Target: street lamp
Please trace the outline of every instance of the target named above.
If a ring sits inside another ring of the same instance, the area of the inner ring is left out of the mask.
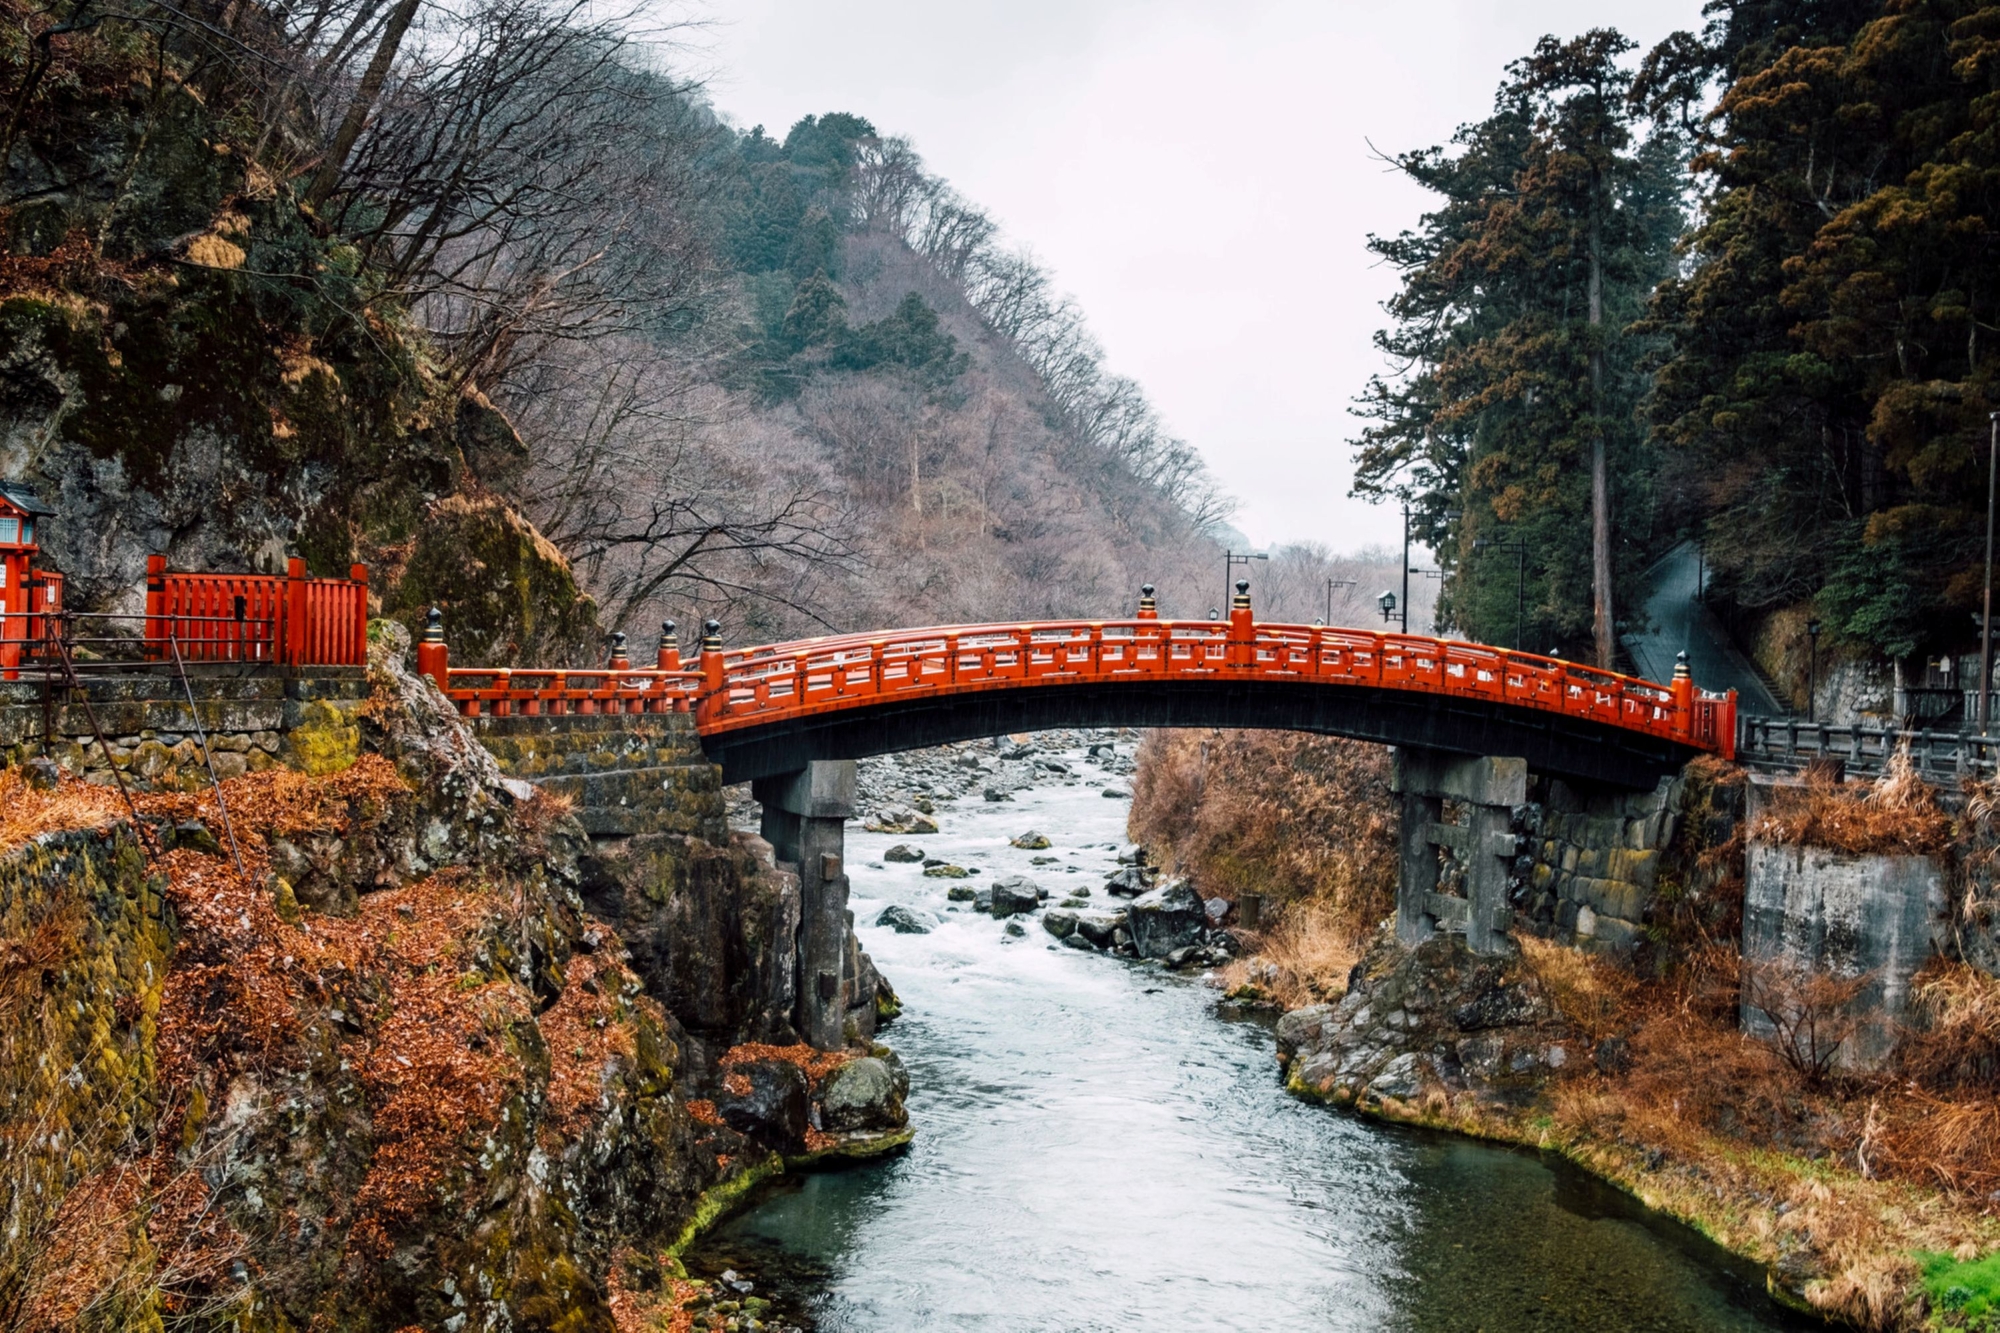
[[[1326,581],[1326,613],[1322,623],[1328,625],[1332,624],[1332,600],[1335,587],[1357,587],[1358,583],[1354,580],[1343,580],[1330,577]]]
[[[1822,628],[1822,622],[1817,619],[1807,621],[1806,630],[1809,637],[1808,712],[1808,721],[1816,721],[1816,672],[1817,640]]]
[[[1234,571],[1237,565],[1247,565],[1253,561],[1268,561],[1270,556],[1266,553],[1239,554],[1229,551],[1225,551],[1225,592],[1226,598],[1234,579]]]
[[[1496,541],[1484,539],[1475,539],[1474,550],[1489,549],[1517,554],[1517,621],[1514,645],[1516,651],[1524,651],[1524,600],[1526,543],[1519,541]]]
[[[1385,624],[1395,619],[1398,601],[1395,591],[1385,590],[1377,599]]]

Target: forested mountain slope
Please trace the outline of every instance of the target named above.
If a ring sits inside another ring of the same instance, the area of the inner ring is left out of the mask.
[[[995,224],[925,171],[910,148],[850,114],[806,118],[780,139],[733,130],[621,25],[564,0],[487,0],[465,7],[334,0],[311,7],[12,5],[0,51],[8,98],[0,276],[0,473],[38,487],[62,513],[44,532],[51,563],[70,572],[74,606],[132,611],[144,554],[158,549],[183,568],[267,567],[295,552],[324,574],[365,560],[385,611],[409,619],[440,603],[461,661],[593,659],[604,631],[721,616],[733,641],[893,623],[1119,613],[1150,580],[1173,612],[1201,611],[1219,598],[1210,534],[1226,509],[1190,447],[1166,434],[1136,385],[1107,373],[1079,314],[1030,260],[997,244]]]

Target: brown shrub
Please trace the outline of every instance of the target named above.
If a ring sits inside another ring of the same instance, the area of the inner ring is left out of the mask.
[[[1858,1020],[1852,1003],[1870,981],[1870,976],[1842,977],[1803,967],[1781,959],[1744,959],[1741,976],[1743,1004],[1760,1013],[1772,1024],[1776,1052],[1808,1083],[1816,1087],[1826,1082],[1843,1043],[1856,1032]]]
[[[1928,854],[1942,851],[1952,839],[1951,821],[1938,802],[1936,791],[1921,779],[1906,749],[1893,756],[1873,784],[1836,783],[1816,774],[1800,785],[1775,789],[1769,809],[1758,819],[1753,835],[1764,841],[1827,848],[1852,854]]]
[[[1636,978],[1607,959],[1532,936],[1518,938],[1525,965],[1552,1002],[1572,1026],[1594,1041],[1626,1027],[1631,1021],[1633,1000],[1638,988]]]
[[[1151,732],[1140,746],[1129,829],[1134,839],[1151,847],[1168,869],[1188,875],[1204,895],[1258,893],[1277,905],[1312,899],[1337,932],[1351,943],[1393,909],[1397,869],[1398,812],[1389,792],[1389,753],[1381,745],[1285,732],[1182,731]],[[1301,948],[1323,928],[1299,917],[1293,927]]]

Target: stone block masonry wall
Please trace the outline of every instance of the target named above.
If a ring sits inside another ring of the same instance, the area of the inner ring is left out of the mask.
[[[1649,793],[1581,792],[1558,779],[1541,779],[1541,800],[1525,806],[1516,821],[1523,834],[1523,853],[1517,862],[1516,898],[1533,932],[1590,950],[1627,951],[1641,938],[1667,853],[1679,830],[1686,779],[1672,776]]]
[[[279,764],[313,774],[335,773],[353,763],[360,750],[359,712],[370,691],[361,669],[325,669],[310,676],[192,677],[141,674],[84,678],[83,692],[90,707],[62,688],[53,690],[45,705],[40,682],[0,682],[0,765],[17,765],[45,755],[88,781],[109,785],[115,769],[139,790],[187,790],[208,787],[210,780],[197,738],[197,720],[206,737],[217,776],[225,779]],[[92,731],[92,713],[111,748],[109,760]]]
[[[728,839],[720,768],[705,757],[691,714],[683,714],[479,717],[465,720],[507,776],[571,798],[583,827],[596,838],[679,833],[723,845]]]

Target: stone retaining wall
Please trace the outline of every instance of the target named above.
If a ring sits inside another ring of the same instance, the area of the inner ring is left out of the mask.
[[[1525,913],[1537,933],[1588,949],[1623,950],[1638,942],[1660,877],[1663,859],[1679,831],[1685,778],[1664,778],[1654,791],[1640,793],[1580,792],[1558,779],[1543,778],[1540,800],[1523,809],[1516,823],[1523,833],[1523,854],[1517,865]]]
[[[336,772],[353,763],[360,749],[359,711],[370,690],[363,671],[356,668],[320,670],[309,676],[192,677],[185,681],[162,673],[84,678],[88,708],[68,690],[55,689],[45,698],[42,684],[30,682],[0,682],[0,765],[17,765],[44,755],[93,783],[110,784],[114,767],[140,790],[198,789],[211,782],[197,737],[197,720],[206,737],[217,777],[228,778],[280,764],[313,774]],[[109,761],[91,726],[91,714],[111,747]]]
[[[465,720],[508,777],[525,781],[574,800],[576,816],[594,837],[614,837],[665,833],[699,837],[719,845],[728,842],[720,768],[704,755],[692,714],[667,714],[478,717]]]

